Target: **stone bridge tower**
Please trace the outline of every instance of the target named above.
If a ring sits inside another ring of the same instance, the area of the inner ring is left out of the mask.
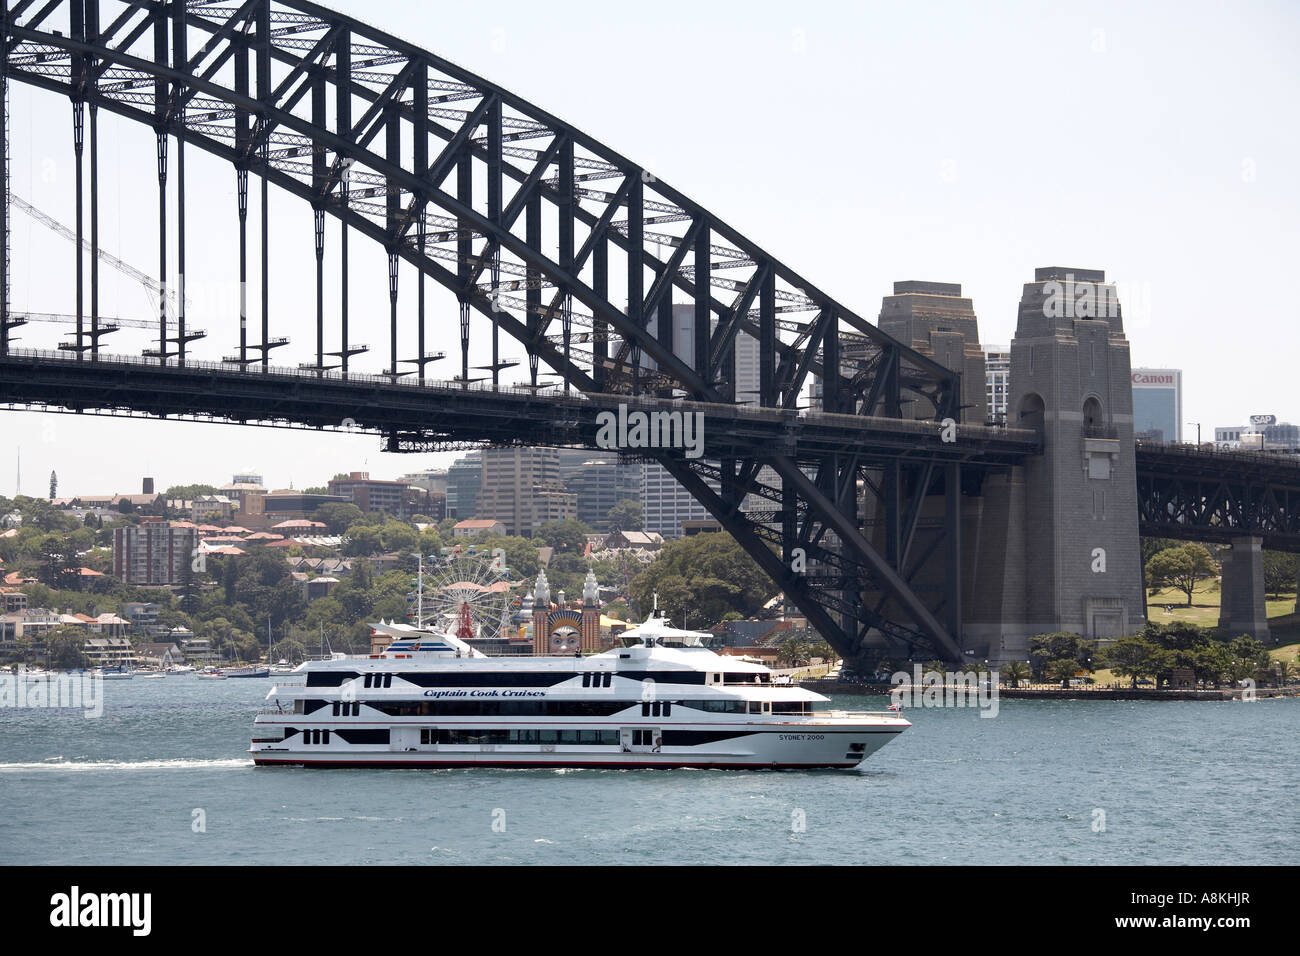
[[[1024,286],[1012,348],[1007,426],[1038,430],[1043,438],[1043,454],[985,483],[975,597],[969,610],[966,638],[986,646],[990,660],[1025,659],[1030,635],[1068,630],[1091,638],[1112,638],[1139,631],[1145,616],[1139,542],[1129,347],[1114,286],[1106,283],[1103,271],[1056,267],[1036,269],[1034,281]]]

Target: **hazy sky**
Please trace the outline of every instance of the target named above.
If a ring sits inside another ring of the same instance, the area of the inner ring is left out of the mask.
[[[854,310],[873,319],[895,279],[957,281],[974,300],[984,343],[1009,343],[1022,284],[1043,264],[1101,268],[1119,285],[1135,365],[1183,368],[1186,418],[1210,430],[1261,412],[1300,422],[1298,301],[1291,289],[1300,255],[1299,5],[1188,3],[654,3],[423,3],[334,0],[332,5],[483,75],[571,122],[695,199]],[[137,490],[142,474],[168,484],[227,481],[235,470],[258,469],[274,487],[319,485],[337,471],[362,470],[387,478],[454,457],[384,455],[376,437],[321,435],[285,430],[0,411],[0,494],[15,491],[15,447],[22,446],[23,492],[43,494],[51,469],[59,471],[61,494]],[[235,234],[233,171],[190,151],[190,271],[196,323],[210,332],[195,355],[214,359],[233,352],[236,337],[228,306]],[[157,269],[153,136],[136,126],[101,120],[101,242],[146,273]],[[11,88],[12,189],[71,225],[71,110],[66,101],[15,83]],[[299,201],[274,196],[272,314],[295,312],[294,341],[309,349],[314,290],[310,214]],[[14,309],[71,313],[71,244],[13,211]],[[370,368],[384,361],[388,309],[382,255],[354,236],[353,317],[375,314],[376,331],[352,336],[375,346]],[[103,269],[103,313],[147,317],[147,299],[132,282]],[[25,347],[53,347],[60,330],[34,325],[21,330]],[[455,353],[455,314],[437,315],[439,347]],[[147,343],[124,332],[108,340],[110,349],[138,352]],[[403,308],[415,299],[405,278]]]

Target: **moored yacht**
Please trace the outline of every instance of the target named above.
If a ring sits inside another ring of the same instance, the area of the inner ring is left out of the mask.
[[[402,624],[374,624],[375,632],[393,639],[381,654],[307,662],[295,669],[293,682],[279,682],[266,697],[271,705],[256,717],[250,751],[256,764],[331,767],[557,767],[802,769],[854,767],[911,724],[897,713],[855,713],[816,709],[829,699],[793,684],[777,684],[769,668],[758,662],[720,655],[700,644],[701,633],[674,629],[659,615],[623,635],[628,645],[585,657],[488,657],[451,634]]]

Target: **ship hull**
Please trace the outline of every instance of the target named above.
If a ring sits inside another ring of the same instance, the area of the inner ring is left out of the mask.
[[[761,730],[702,725],[684,729],[688,733],[725,734],[727,738],[716,743],[691,746],[662,746],[657,750],[644,748],[495,745],[432,745],[401,749],[353,746],[343,742],[303,747],[288,747],[268,742],[255,744],[250,753],[257,766],[294,766],[324,768],[428,768],[449,767],[502,768],[727,769],[846,769],[855,767],[910,725],[900,719],[885,726],[844,728],[784,726]]]

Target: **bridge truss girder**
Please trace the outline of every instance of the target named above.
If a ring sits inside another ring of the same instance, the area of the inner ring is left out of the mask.
[[[1147,536],[1224,543],[1246,536],[1261,537],[1265,549],[1300,553],[1300,463],[1291,456],[1265,455],[1236,455],[1145,443],[1138,450],[1138,510],[1141,535]]]

